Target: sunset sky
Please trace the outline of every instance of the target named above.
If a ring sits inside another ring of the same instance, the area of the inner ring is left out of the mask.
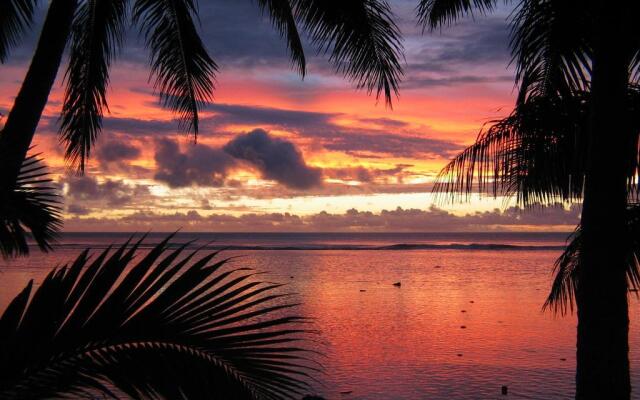
[[[171,112],[161,108],[148,80],[147,53],[135,30],[112,70],[109,97],[110,112],[105,115],[104,128],[84,176],[77,176],[66,168],[57,134],[63,83],[57,83],[36,135],[37,151],[43,153],[65,195],[65,231],[132,231],[181,229],[195,231],[401,231],[571,230],[580,210],[569,206],[523,213],[504,199],[473,199],[470,203],[448,204],[436,202],[430,192],[435,175],[450,158],[473,141],[483,123],[509,113],[514,97],[514,70],[509,68],[508,31],[508,8],[488,17],[470,18],[453,27],[422,35],[415,18],[415,1],[395,0],[391,2],[404,37],[405,76],[392,110],[335,73],[325,57],[307,45],[308,74],[303,81],[291,66],[284,42],[252,1],[225,0],[200,3],[203,40],[220,69],[213,102],[204,109],[197,144],[180,132]],[[16,49],[0,75],[0,113],[6,115],[17,92],[37,38],[35,31],[22,47]]]

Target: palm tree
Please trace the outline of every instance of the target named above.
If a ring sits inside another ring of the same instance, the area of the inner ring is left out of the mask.
[[[575,93],[571,97],[554,96],[532,96],[526,101],[517,105],[515,110],[507,117],[492,122],[479,135],[475,142],[457,156],[440,171],[434,191],[447,200],[454,201],[467,198],[471,193],[481,193],[495,197],[502,196],[515,199],[517,203],[525,207],[533,207],[543,204],[552,204],[558,201],[576,202],[582,199],[585,171],[584,156],[586,152],[591,94],[587,92]],[[578,227],[564,253],[556,262],[556,275],[551,292],[544,306],[562,314],[573,310],[582,248],[582,229]],[[627,273],[628,284],[634,291],[640,287],[640,243],[637,238],[640,231],[640,210],[637,173],[639,164],[631,162],[632,167],[627,173],[629,190],[626,222],[628,226]],[[632,85],[629,95],[629,113],[640,112],[640,88]],[[640,138],[640,120],[635,120],[633,127],[636,143]],[[625,157],[632,161],[638,156],[632,145]]]
[[[313,375],[321,368],[314,358],[314,352],[305,347],[306,340],[313,332],[307,319],[293,315],[288,311],[297,305],[287,300],[289,294],[277,292],[282,285],[256,281],[257,273],[246,268],[227,268],[229,258],[217,259],[217,252],[197,257],[198,250],[186,253],[188,243],[180,246],[171,245],[169,236],[136,262],[133,262],[143,239],[131,245],[127,243],[114,250],[107,249],[92,259],[86,249],[73,263],[52,270],[34,292],[32,280],[13,300],[0,318],[0,397],[4,399],[91,398],[101,395],[116,399],[123,394],[133,398],[201,399],[283,399],[300,398],[309,388]]]
[[[481,162],[478,169],[449,169],[457,178],[440,187],[451,192],[460,191],[468,193],[473,189],[473,175],[479,175],[480,182],[491,173],[496,177],[491,184],[507,193],[518,193],[525,202],[533,195],[540,200],[579,198],[584,202],[580,226],[580,251],[571,253],[578,257],[573,274],[578,317],[576,399],[629,399],[631,390],[629,375],[628,342],[628,280],[630,244],[627,217],[628,200],[632,190],[630,184],[638,175],[638,130],[634,125],[629,100],[630,84],[637,80],[640,45],[640,39],[633,29],[633,18],[640,12],[638,2],[623,2],[615,6],[596,1],[526,0],[519,3],[514,19],[511,42],[520,90],[517,104],[535,104],[537,97],[579,98],[585,91],[589,93],[588,107],[582,117],[586,119],[581,140],[569,146],[571,163],[563,163],[564,170],[550,170],[559,160],[547,159],[544,150],[552,136],[549,127],[544,127],[544,118],[557,119],[554,114],[539,114],[537,124],[544,132],[510,156],[505,152],[511,164],[497,164],[502,170],[490,171],[482,159],[489,153],[469,151],[458,160],[462,165],[474,159]],[[419,14],[425,26],[434,28],[475,10],[485,12],[493,10],[497,2],[488,0],[423,0],[419,8]],[[581,122],[579,114],[571,114],[565,129],[573,129]],[[528,169],[542,158],[542,168],[534,168],[535,176]],[[515,126],[511,134],[517,133],[521,126]],[[502,173],[512,178],[504,180],[500,177]],[[509,144],[510,138],[505,136],[504,143]],[[463,171],[467,176],[457,175]]]
[[[556,260],[555,269],[556,274],[551,291],[545,303],[543,308],[552,308],[555,312],[563,314],[569,311],[573,311],[574,306],[576,289],[579,284],[579,276],[578,271],[580,267],[582,244],[582,231],[579,226],[571,236],[571,241],[561,256]],[[627,208],[628,242],[629,247],[626,252],[627,262],[627,281],[631,291],[637,293],[640,288],[640,203],[632,201]]]
[[[202,105],[211,99],[217,65],[207,52],[196,29],[197,0],[51,0],[30,67],[0,135],[0,160],[3,173],[0,178],[0,197],[8,198],[16,188],[16,182],[59,68],[65,47],[71,42],[70,60],[66,72],[66,88],[61,118],[60,137],[66,148],[66,157],[71,166],[83,171],[92,146],[101,131],[103,111],[108,110],[106,92],[109,82],[109,70],[122,45],[127,24],[127,11],[132,7],[132,20],[139,28],[150,51],[151,75],[162,104],[177,114],[180,128],[196,137],[199,129],[198,113]],[[354,81],[357,87],[384,99],[390,105],[402,75],[400,34],[385,0],[367,0],[344,2],[336,0],[257,0],[263,12],[268,12],[275,27],[286,40],[293,63],[303,77],[306,72],[306,62],[298,25],[306,31],[319,51],[328,52],[337,72]],[[0,6],[0,63],[7,59],[11,47],[18,42],[23,32],[31,26],[38,0],[4,0]],[[3,215],[3,225],[16,217]],[[41,247],[46,248],[48,243],[40,242]]]

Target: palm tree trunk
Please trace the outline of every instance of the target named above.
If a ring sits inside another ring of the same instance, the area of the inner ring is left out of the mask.
[[[576,382],[576,399],[621,399],[628,400],[631,393],[628,351],[628,333],[629,327],[626,270],[626,235],[625,212],[627,201],[627,166],[624,155],[630,144],[626,109],[625,105],[629,78],[628,71],[631,53],[627,50],[628,34],[624,7],[609,5],[600,8],[594,22],[594,32],[597,38],[594,44],[592,83],[591,127],[582,217],[583,245],[578,289],[576,296],[578,311],[577,363]]]
[[[0,188],[13,188],[20,169],[29,148],[56,77],[67,42],[70,34],[73,15],[77,4],[77,0],[53,0],[50,4],[37,46],[28,71],[0,136],[0,167],[3,171],[0,175]]]

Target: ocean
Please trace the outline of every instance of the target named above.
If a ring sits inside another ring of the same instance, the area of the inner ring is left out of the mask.
[[[205,251],[223,248],[225,255],[242,255],[233,264],[268,272],[266,280],[289,283],[289,289],[298,293],[302,304],[297,313],[314,318],[321,339],[310,344],[326,355],[320,360],[326,369],[315,392],[330,399],[502,399],[501,386],[508,386],[509,398],[532,399],[571,399],[574,393],[576,316],[558,316],[541,310],[552,280],[553,261],[561,254],[568,233],[177,233],[174,243],[192,240]],[[131,235],[120,233],[68,233],[63,235],[54,252],[45,254],[34,251],[30,257],[0,262],[0,310],[31,280],[40,282],[51,267],[69,262],[84,248],[101,249],[124,241]],[[632,382],[640,393],[640,351],[637,297],[630,296]],[[154,233],[148,235],[143,251],[161,240],[166,234]]]

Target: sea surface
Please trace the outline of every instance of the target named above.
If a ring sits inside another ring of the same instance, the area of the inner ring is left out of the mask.
[[[541,309],[552,280],[553,261],[560,255],[567,233],[306,233],[179,233],[173,241],[177,243],[195,240],[193,246],[203,246],[204,251],[223,248],[225,255],[243,255],[232,263],[270,273],[264,279],[288,283],[290,289],[298,293],[303,305],[297,312],[314,318],[322,336],[315,346],[326,355],[321,361],[326,368],[315,391],[329,399],[571,399],[573,394],[575,362],[575,316],[556,316]],[[131,235],[118,233],[66,233],[53,253],[45,254],[34,251],[32,256],[8,262],[0,260],[0,310],[31,280],[40,282],[51,267],[69,262],[84,248],[102,249],[124,241]],[[640,399],[640,336],[638,298],[631,296],[631,352],[632,380],[637,392],[633,397]],[[163,238],[165,234],[153,233],[146,238],[147,248]],[[508,396],[501,396],[502,385],[508,386]]]

